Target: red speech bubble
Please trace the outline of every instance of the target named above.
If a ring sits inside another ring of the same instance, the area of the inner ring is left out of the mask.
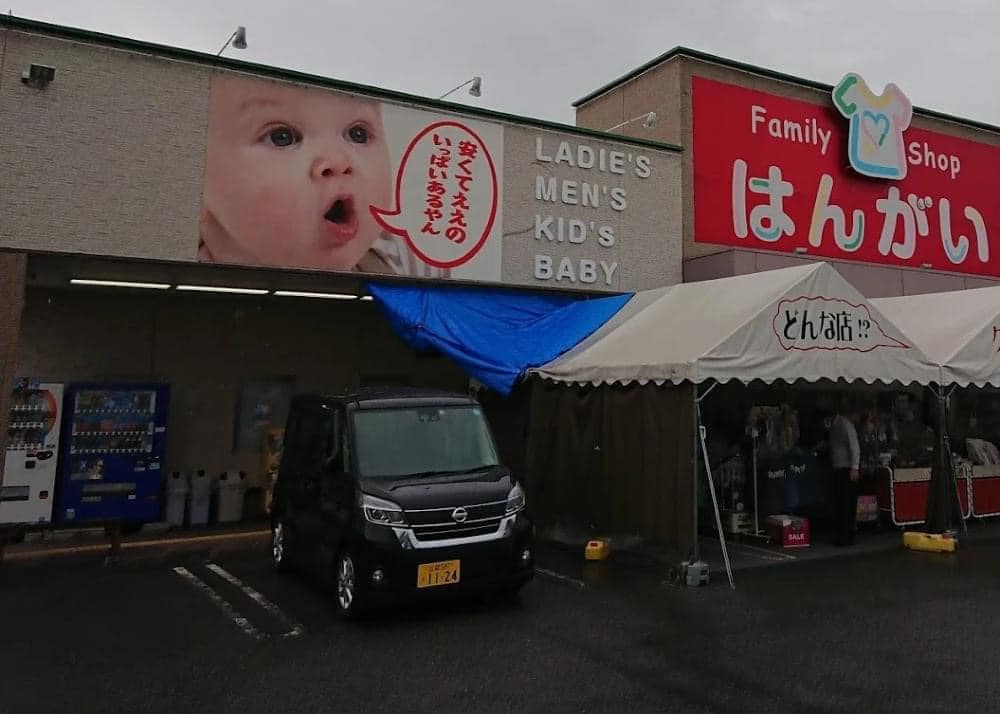
[[[459,122],[447,120],[430,124],[414,137],[403,154],[396,177],[395,208],[391,210],[370,206],[371,213],[383,229],[404,239],[415,255],[426,264],[439,268],[454,268],[472,260],[488,239],[496,217],[498,198],[497,172],[489,148],[477,133]]]
[[[871,314],[867,305],[854,304],[840,298],[804,297],[779,301],[772,323],[773,330],[783,350],[825,350],[869,352],[881,347],[901,348],[908,349],[908,345],[886,334]]]

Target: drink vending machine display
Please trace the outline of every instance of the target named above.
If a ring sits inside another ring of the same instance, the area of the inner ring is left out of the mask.
[[[24,378],[17,378],[13,387],[11,400],[2,486],[0,490],[0,524],[49,523],[52,517],[63,398],[63,385]]]
[[[127,385],[72,384],[67,388],[65,425],[66,437],[63,441],[59,472],[57,519],[62,522],[80,522],[117,519],[133,524],[159,520],[169,394],[169,386],[161,384]]]

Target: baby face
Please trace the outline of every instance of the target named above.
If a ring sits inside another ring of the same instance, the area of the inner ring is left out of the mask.
[[[368,206],[388,206],[390,197],[391,171],[378,103],[336,92],[279,85],[267,80],[220,75],[213,78],[210,96],[202,223],[203,249],[213,261],[334,270],[351,270],[380,234]]]

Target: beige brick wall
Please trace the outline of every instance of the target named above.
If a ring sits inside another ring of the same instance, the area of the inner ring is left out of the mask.
[[[10,388],[17,373],[17,356],[22,310],[24,304],[27,257],[22,253],[0,253],[0,439],[6,440],[10,414]],[[0,447],[0,487],[3,480],[5,450]]]
[[[656,152],[664,155],[658,162],[659,180],[644,187],[643,203],[636,207],[635,211],[644,211],[648,215],[631,215],[631,221],[645,240],[635,240],[635,229],[631,234],[633,239],[620,245],[623,274],[632,278],[620,287],[624,290],[642,290],[682,282],[683,225],[682,220],[686,205],[681,176],[683,155]],[[653,127],[645,128],[640,121],[633,121],[613,131],[620,135],[672,144],[680,144],[682,136],[680,65],[677,61],[668,61],[577,108],[575,121],[578,126],[601,131],[652,111],[657,114]]]
[[[639,121],[620,128],[620,132],[675,144],[685,148],[681,157],[681,192],[684,198],[681,222],[683,259],[698,258],[725,252],[725,247],[695,243],[693,239],[693,172],[690,89],[691,85],[692,62],[684,56],[678,56],[650,69],[578,108],[576,114],[577,124],[590,128],[605,128],[648,111],[657,111],[657,123],[650,129],[644,129]]]
[[[681,160],[677,153],[559,132],[521,127],[507,127],[504,137],[505,165],[503,271],[505,281],[542,287],[581,288],[616,291],[633,291],[680,283],[682,266],[681,219],[683,205],[680,180]],[[536,160],[536,143],[541,139],[545,156],[551,157],[562,142],[568,143],[574,155],[582,145],[595,153],[617,151],[626,157],[623,175]],[[536,178],[562,185],[568,182],[598,186],[599,208],[536,199]],[[580,244],[550,241],[545,233],[536,234],[535,217],[583,221],[587,236]],[[557,263],[568,258],[576,281],[535,278],[534,262],[537,255],[545,255]],[[597,283],[585,284],[580,277],[582,259],[597,265]],[[611,208],[608,193],[613,189],[623,189],[628,206],[620,212]],[[597,228],[607,226],[614,230],[615,244],[604,248],[597,239]],[[646,179],[635,176],[636,160],[640,155],[650,160],[650,174]],[[604,266],[617,266],[608,284]]]
[[[0,177],[0,245],[32,251],[62,251],[173,260],[195,260],[202,181],[209,71],[202,67],[48,37],[3,30],[6,49],[0,86],[0,152],[5,161]],[[20,73],[32,62],[56,67],[55,80],[45,89],[32,89],[20,81]]]
[[[409,377],[415,385],[464,390],[469,380],[452,364],[441,357],[417,355],[397,338],[374,304],[270,298],[264,300],[131,294],[126,300],[120,294],[58,289],[29,288],[17,358],[19,373],[55,381],[162,381],[172,385],[166,471],[206,468],[213,474],[228,469],[245,469],[256,479],[259,461],[257,454],[233,454],[237,402],[241,384],[248,379],[294,377],[296,391],[335,390],[358,385],[362,377]]]
[[[657,119],[654,125],[648,129],[642,126],[642,121],[632,122],[614,131],[623,135],[678,145],[683,145],[681,63],[677,58],[665,62],[612,90],[577,108],[576,113],[576,125],[590,129],[604,130],[617,124],[652,111],[656,112]]]

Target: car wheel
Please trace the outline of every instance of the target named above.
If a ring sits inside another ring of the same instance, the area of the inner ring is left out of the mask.
[[[360,615],[364,610],[363,594],[359,588],[359,580],[355,562],[351,554],[345,551],[340,554],[337,560],[336,571],[336,600],[338,609],[343,616],[350,618],[354,618]]]
[[[289,528],[283,521],[279,521],[272,527],[271,556],[273,565],[278,571],[287,572],[291,569],[291,533]]]

